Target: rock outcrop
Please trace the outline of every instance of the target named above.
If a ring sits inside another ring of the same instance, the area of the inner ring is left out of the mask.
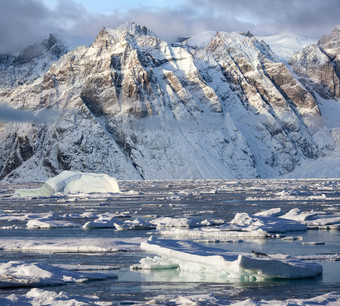
[[[329,99],[340,98],[340,28],[336,27],[331,33],[330,35],[325,35],[319,40],[317,44],[309,46],[296,54],[290,59],[289,64],[293,67],[293,71],[299,76],[300,81],[320,95],[323,99]]]
[[[50,69],[33,83],[28,82],[3,95],[3,101],[15,108],[38,111],[47,108],[54,109],[59,115],[49,122],[29,124],[0,123],[0,178],[8,180],[44,180],[64,170],[78,170],[106,173],[120,179],[209,178],[241,178],[274,177],[293,170],[302,158],[318,158],[332,148],[333,142],[322,122],[318,105],[314,97],[306,88],[275,55],[265,43],[257,41],[254,36],[246,34],[218,32],[209,32],[172,45],[161,40],[149,30],[132,23],[113,30],[103,29],[89,48],[82,47],[66,54],[51,65]]]
[[[41,43],[37,43],[29,46],[20,51],[18,54],[4,53],[0,54],[0,90],[11,90],[18,86],[22,85],[26,83],[31,83],[45,73],[50,68],[51,64],[58,60],[63,55],[68,51],[63,42],[54,35],[51,34],[48,39],[43,40]]]

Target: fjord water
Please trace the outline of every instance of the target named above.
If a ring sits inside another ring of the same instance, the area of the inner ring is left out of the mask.
[[[272,208],[280,207],[285,213],[294,208],[299,208],[303,211],[318,211],[334,214],[340,214],[340,180],[334,179],[313,180],[186,180],[164,181],[119,181],[122,194],[86,195],[58,195],[46,198],[26,198],[20,199],[11,197],[15,189],[39,186],[34,184],[24,185],[4,184],[0,185],[0,208],[2,215],[13,217],[0,218],[0,240],[3,245],[6,241],[25,240],[53,240],[75,238],[79,240],[87,238],[125,238],[139,237],[146,239],[152,235],[159,236],[159,230],[140,230],[118,231],[112,228],[84,230],[81,226],[103,213],[121,213],[128,219],[140,218],[149,220],[158,217],[193,217],[201,219],[222,219],[230,222],[236,213],[245,212],[251,214]],[[0,250],[1,262],[19,260],[30,263],[34,262],[85,267],[90,267],[117,275],[118,279],[111,279],[81,283],[70,283],[63,286],[51,286],[45,289],[57,292],[62,290],[72,296],[96,294],[103,301],[123,303],[145,302],[157,296],[164,295],[169,299],[179,296],[202,294],[210,294],[229,301],[251,298],[257,300],[297,298],[308,298],[333,291],[340,291],[340,240],[340,231],[310,230],[304,232],[286,232],[286,236],[303,237],[294,241],[278,239],[247,240],[230,242],[209,243],[200,241],[210,246],[238,252],[249,252],[253,250],[270,254],[280,253],[298,256],[303,260],[312,260],[323,265],[323,273],[320,277],[298,280],[240,281],[236,282],[213,274],[197,274],[174,270],[165,270],[145,272],[130,270],[130,266],[138,263],[141,258],[155,255],[142,252],[54,253],[11,251]],[[27,219],[17,217],[25,214],[32,216],[43,213],[53,213],[58,220],[72,221],[80,226],[74,228],[26,229]],[[29,288],[0,288],[0,296],[7,296],[11,294],[24,294]],[[81,216],[85,211],[89,213],[86,219]],[[322,244],[302,244],[306,242],[317,242]]]

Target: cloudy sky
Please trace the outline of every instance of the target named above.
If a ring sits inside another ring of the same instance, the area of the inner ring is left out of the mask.
[[[25,45],[45,38],[51,33],[92,39],[102,27],[115,27],[123,23],[131,21],[148,27],[159,36],[168,41],[173,41],[180,36],[190,36],[206,30],[241,31],[249,31],[258,35],[275,34],[281,32],[293,32],[311,38],[318,38],[323,34],[327,34],[335,25],[339,24],[340,9],[339,0],[140,0],[41,0],[0,0],[0,51]]]

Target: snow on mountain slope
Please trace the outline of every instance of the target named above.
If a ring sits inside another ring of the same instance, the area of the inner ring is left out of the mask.
[[[288,60],[297,52],[308,46],[317,42],[317,40],[306,38],[299,35],[293,33],[285,32],[280,34],[264,36],[257,36],[258,40],[262,40],[266,42],[270,47],[274,53],[284,60]]]
[[[332,149],[333,140],[324,126],[316,100],[264,43],[258,41],[250,34],[209,32],[172,46],[161,40],[148,29],[132,23],[124,25],[116,29],[102,29],[90,47],[81,47],[63,56],[42,76],[33,83],[27,83],[2,96],[5,102],[15,108],[37,111],[44,108],[50,108],[59,112],[59,118],[49,123],[0,123],[0,178],[18,181],[44,180],[64,170],[77,170],[106,173],[120,179],[207,178],[239,178],[272,177],[292,171],[304,157],[315,159]]]
[[[290,59],[289,64],[292,66],[293,72],[297,74],[302,83],[319,94],[323,99],[329,99],[340,98],[340,27],[335,27],[331,33],[331,34],[323,36],[318,42],[318,43],[305,48],[301,51],[297,53]]]
[[[335,141],[335,149],[331,152],[325,156],[316,160],[311,160],[307,159],[303,160],[299,166],[292,172],[283,176],[286,178],[335,178],[339,177],[340,171],[340,120],[339,122],[340,114],[340,104],[338,101],[326,100],[320,99],[320,108],[326,125],[330,130]]]
[[[11,90],[18,86],[28,82],[32,82],[47,71],[50,68],[51,64],[57,60],[68,51],[63,42],[56,36],[51,34],[48,39],[43,40],[42,42],[31,45],[23,49],[17,54],[6,53],[0,54],[0,90]]]

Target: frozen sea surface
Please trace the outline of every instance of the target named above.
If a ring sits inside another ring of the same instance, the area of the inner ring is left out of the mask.
[[[79,303],[137,304],[154,303],[182,304],[186,301],[202,301],[208,304],[230,304],[241,301],[251,301],[301,299],[306,300],[333,292],[340,292],[340,232],[338,227],[340,214],[340,180],[333,179],[317,180],[226,180],[126,181],[119,182],[120,194],[84,194],[70,195],[56,194],[51,197],[13,198],[14,190],[21,188],[38,188],[40,184],[0,185],[0,267],[2,274],[0,284],[0,302],[9,301],[13,303],[42,303],[44,299],[52,303],[75,300]],[[213,273],[194,273],[173,269],[146,271],[134,271],[129,268],[139,263],[142,258],[155,256],[141,251],[140,243],[151,236],[160,238],[164,236],[159,229],[146,226],[149,222],[158,218],[187,218],[195,221],[181,227],[182,231],[204,231],[206,227],[190,228],[190,224],[215,225],[220,226],[222,220],[228,223],[239,213],[253,214],[273,208],[281,208],[281,214],[285,214],[296,208],[307,215],[294,216],[309,228],[327,219],[329,224],[321,229],[282,233],[275,238],[241,238],[219,239],[213,237],[199,238],[189,235],[180,237],[203,245],[240,253],[253,251],[268,254],[283,254],[295,256],[306,262],[315,262],[323,265],[323,274],[314,278],[294,280],[229,280]],[[24,274],[35,272],[38,268],[58,279],[58,285],[45,279],[28,280]],[[98,228],[83,227],[88,222],[103,226]],[[116,230],[114,223],[126,225],[123,230]],[[317,222],[307,218],[314,215],[311,211],[318,213]]]

